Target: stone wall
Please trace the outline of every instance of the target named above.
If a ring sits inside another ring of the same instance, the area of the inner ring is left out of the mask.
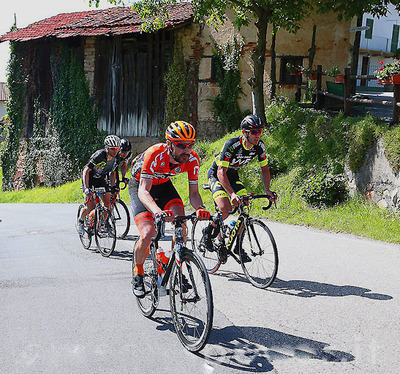
[[[379,139],[377,143],[371,148],[366,157],[366,164],[355,173],[352,172],[347,168],[346,172],[348,180],[348,184],[351,194],[358,192],[366,195],[366,199],[374,201],[383,209],[390,208],[400,208],[400,176],[393,173],[389,163],[385,156],[385,151],[382,139]]]

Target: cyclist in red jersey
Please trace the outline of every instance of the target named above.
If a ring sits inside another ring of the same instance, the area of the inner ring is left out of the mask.
[[[183,121],[177,121],[170,124],[165,133],[166,143],[155,144],[133,160],[132,165],[131,178],[129,182],[129,190],[135,223],[138,228],[140,236],[134,247],[135,275],[132,281],[133,294],[138,297],[144,297],[143,272],[143,264],[149,253],[151,239],[155,234],[154,218],[163,214],[167,222],[172,222],[174,215],[185,215],[183,202],[171,181],[170,177],[184,172],[188,172],[189,188],[189,197],[191,205],[196,209],[198,219],[210,219],[210,213],[205,209],[198,188],[199,158],[196,152],[192,149],[195,141],[195,130],[191,124]],[[186,227],[183,225],[183,233],[186,238]]]

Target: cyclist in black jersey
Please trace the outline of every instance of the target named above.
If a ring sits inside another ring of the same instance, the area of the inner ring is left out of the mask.
[[[267,163],[266,148],[261,139],[264,124],[260,117],[253,115],[248,115],[241,122],[242,135],[227,140],[223,146],[221,151],[216,155],[215,160],[208,172],[208,178],[211,190],[213,194],[213,198],[222,214],[224,219],[229,215],[228,212],[232,210],[232,204],[237,207],[241,202],[241,196],[246,195],[247,191],[239,178],[238,170],[249,163],[256,156],[260,166],[265,193],[271,197],[270,201],[275,201],[277,197],[275,193],[270,190],[270,171]],[[213,226],[211,223],[204,231],[203,241],[207,248],[212,250],[211,234]],[[248,262],[252,260],[244,253],[241,261]]]
[[[118,165],[118,156],[120,149],[121,142],[119,137],[115,135],[108,135],[104,141],[105,148],[97,151],[91,156],[88,162],[85,166],[82,173],[82,187],[83,191],[86,196],[85,202],[86,208],[82,210],[81,216],[79,220],[78,231],[79,235],[84,235],[84,231],[83,220],[90,211],[94,209],[95,204],[91,196],[92,193],[91,188],[104,187],[106,192],[101,198],[105,205],[109,210],[111,205],[110,198],[110,193],[111,187],[115,186],[116,180],[114,171]]]

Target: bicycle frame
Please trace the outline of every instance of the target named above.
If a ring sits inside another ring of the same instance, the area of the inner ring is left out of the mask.
[[[161,286],[164,287],[168,284],[169,278],[175,261],[178,267],[179,267],[181,263],[180,259],[180,255],[186,251],[192,251],[184,245],[184,240],[182,226],[183,222],[189,219],[193,219],[196,215],[192,214],[191,215],[175,217],[174,224],[175,244],[173,248],[172,253],[167,265],[157,260],[158,264],[162,266],[164,270],[164,274],[162,278]],[[161,216],[155,223],[157,235],[152,239],[155,251],[159,248],[158,241],[164,236],[165,224],[165,218]],[[181,274],[179,271],[180,295],[183,301],[184,300],[182,292],[182,283]],[[197,289],[196,292],[197,295]]]
[[[248,194],[250,195],[243,196],[243,200],[241,204],[233,209],[229,214],[234,214],[238,211],[240,212],[235,225],[228,236],[226,236],[226,227],[223,223],[222,214],[219,210],[215,202],[214,201],[215,208],[217,212],[216,222],[214,221],[219,229],[219,240],[221,246],[225,246],[227,253],[235,259],[239,263],[241,262],[232,249],[233,249],[234,243],[237,241],[241,234],[245,225],[250,218],[251,202],[252,200],[260,198],[268,198],[268,195],[256,195]],[[268,206],[263,208],[265,210],[269,209],[273,203],[270,200]]]

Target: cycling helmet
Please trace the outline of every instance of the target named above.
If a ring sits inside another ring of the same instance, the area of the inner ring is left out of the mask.
[[[193,126],[187,122],[183,121],[175,121],[170,124],[166,130],[165,134],[165,138],[173,142],[178,142],[182,141],[187,142],[195,142],[195,136],[196,132]]]
[[[242,130],[247,130],[262,129],[265,125],[263,121],[260,117],[253,115],[247,115],[242,121],[240,126]]]
[[[121,139],[121,143],[120,141],[121,147],[121,151],[123,152],[127,152],[131,151],[131,144],[129,140],[125,139]]]
[[[105,137],[104,143],[105,147],[120,147],[121,145],[121,141],[119,137],[115,135],[109,135]]]

